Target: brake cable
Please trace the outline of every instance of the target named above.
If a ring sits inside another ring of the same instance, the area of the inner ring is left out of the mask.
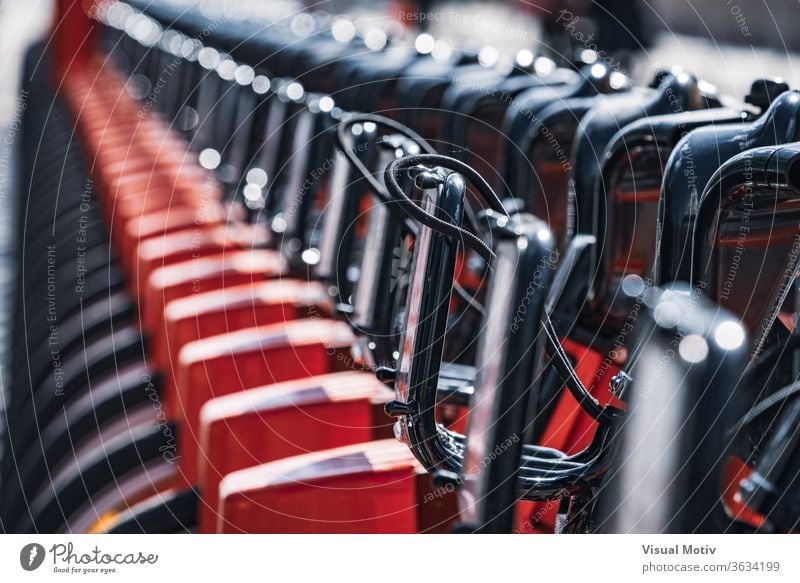
[[[508,215],[499,198],[491,187],[476,170],[462,162],[446,156],[422,154],[407,156],[394,161],[388,165],[385,171],[385,182],[389,191],[409,214],[415,219],[429,227],[450,236],[470,237],[473,247],[488,263],[495,254],[484,241],[471,233],[427,213],[406,195],[399,183],[399,176],[402,171],[420,165],[431,164],[463,174],[473,184],[489,205],[492,210]],[[542,323],[544,327],[549,347],[553,355],[556,368],[569,390],[583,410],[596,421],[605,423],[617,416],[620,411],[614,407],[604,407],[591,394],[580,380],[559,340],[554,325],[545,311]]]
[[[751,408],[732,426],[726,432],[726,438],[732,437],[739,431],[775,407],[794,396],[800,394],[800,381],[796,381],[773,393],[756,404]]]
[[[744,378],[749,381],[756,381],[759,377],[765,373],[767,368],[771,365],[776,365],[779,360],[787,353],[800,347],[800,333],[794,332],[786,340],[772,347],[757,358],[747,367],[744,374]]]
[[[604,406],[593,396],[583,384],[572,365],[566,352],[558,339],[557,332],[548,312],[544,311],[542,322],[547,339],[548,345],[553,354],[555,366],[570,392],[584,411],[598,422],[607,422],[619,415],[620,410],[614,407]]]
[[[730,438],[746,426],[752,423],[772,409],[800,392],[800,381],[795,381],[771,394],[755,404],[726,431],[726,437]],[[745,382],[753,382],[766,373],[768,368],[776,366],[779,360],[792,351],[800,347],[800,334],[792,333],[785,341],[774,346],[754,360],[746,369],[743,376]]]
[[[402,170],[409,170],[415,166],[431,164],[457,172],[470,181],[488,203],[491,209],[509,216],[499,198],[481,175],[470,166],[454,158],[437,154],[433,147],[418,134],[403,124],[377,114],[358,114],[340,123],[337,128],[336,137],[336,146],[359,171],[367,181],[377,197],[385,203],[399,203],[411,219],[454,238],[458,238],[475,251],[488,263],[494,255],[488,245],[477,235],[461,227],[442,221],[419,207],[415,202],[406,195],[399,183],[399,177]],[[379,183],[364,164],[347,145],[347,129],[355,124],[373,123],[387,128],[415,142],[425,153],[406,156],[391,163],[384,173],[386,188]],[[412,234],[416,233],[415,224],[406,222]]]
[[[385,202],[391,202],[389,195],[383,185],[378,182],[366,166],[347,145],[348,138],[347,131],[352,126],[361,124],[370,123],[387,128],[396,133],[414,142],[426,153],[435,154],[435,149],[421,136],[405,125],[386,117],[375,114],[355,114],[338,123],[336,134],[336,146],[345,156],[352,165],[363,175],[378,198]]]
[[[386,203],[399,203],[407,216],[423,225],[453,238],[459,239],[471,248],[489,264],[495,254],[485,241],[471,232],[433,216],[408,197],[400,184],[400,177],[403,171],[408,171],[420,166],[433,165],[459,173],[471,183],[482,197],[490,209],[509,217],[508,213],[499,197],[485,179],[471,166],[457,159],[439,154],[418,134],[403,124],[377,114],[358,114],[340,123],[337,129],[337,146],[366,179],[378,197]],[[374,177],[363,163],[346,144],[348,128],[354,125],[369,122],[386,127],[417,143],[425,153],[408,155],[391,162],[384,171],[385,188]],[[558,339],[557,333],[549,315],[545,312],[543,324],[556,369],[569,390],[583,410],[598,422],[607,422],[620,412],[615,407],[603,407],[591,394],[578,377],[563,347]],[[485,314],[483,306],[473,299],[466,301],[471,308]],[[465,298],[471,297],[456,283],[456,291]]]
[[[355,114],[337,125],[335,146],[344,154],[347,159],[360,173],[368,183],[377,197],[384,202],[392,213],[396,213],[395,207],[392,203],[396,201],[383,185],[378,182],[366,166],[347,144],[348,139],[347,130],[354,125],[372,123],[377,126],[384,127],[412,141],[429,156],[438,156],[435,149],[421,136],[406,125],[381,115],[375,114]],[[467,292],[460,283],[454,281],[454,288],[469,307],[483,314],[484,310],[482,304]],[[441,157],[459,163],[479,182],[484,184],[476,187],[487,189],[496,200],[496,206],[507,215],[495,193],[477,172],[467,165],[449,157]],[[417,235],[416,225],[410,213],[406,212],[404,217],[399,217],[413,237]],[[407,200],[424,215],[435,221],[439,220],[424,211],[408,198],[398,183],[399,198]],[[480,238],[466,230],[456,227],[460,231],[484,243]],[[474,214],[467,212],[469,216],[474,217]],[[452,226],[447,223],[441,222],[447,226]],[[488,263],[489,259],[482,256]],[[474,219],[475,227],[478,222]]]
[[[550,449],[541,450],[533,444],[523,447],[523,457],[520,469],[520,485],[528,497],[548,499],[556,492],[563,492],[578,483],[591,479],[605,467],[604,454],[607,450],[609,432],[614,426],[611,421],[625,412],[611,405],[604,406],[591,395],[580,379],[560,342],[549,314],[545,311],[542,321],[555,369],[581,408],[598,423],[598,429],[589,447],[573,456],[557,455]],[[384,172],[386,187],[396,203],[413,218],[428,227],[451,237],[459,237],[471,243],[471,247],[490,264],[490,259],[495,256],[493,250],[481,239],[447,222],[432,216],[404,193],[399,181],[401,173],[423,165],[432,165],[457,172],[469,179],[491,208],[508,217],[506,210],[492,189],[474,169],[460,161],[445,156],[433,155],[410,155],[391,162]],[[440,426],[436,429],[438,438],[457,472],[463,471],[464,437]],[[450,470],[439,470],[440,479],[451,479]]]
[[[468,293],[461,285],[454,281],[454,286],[456,291],[464,302],[471,308],[478,312],[479,314],[484,315],[486,314],[485,306],[481,303],[473,296]]]
[[[401,173],[419,166],[433,165],[459,173],[472,184],[488,204],[491,209],[508,217],[508,213],[499,198],[491,187],[479,173],[466,163],[451,157],[437,154],[416,154],[403,157],[390,163],[385,170],[384,175],[386,186],[393,198],[392,202],[397,202],[413,219],[426,226],[453,238],[459,239],[467,246],[471,248],[489,264],[495,255],[487,243],[475,234],[461,227],[435,217],[423,209],[414,201],[406,195],[399,183]]]

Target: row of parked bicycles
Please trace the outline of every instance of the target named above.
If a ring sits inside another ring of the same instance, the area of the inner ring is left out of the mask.
[[[275,21],[161,2],[106,2],[91,11],[98,39],[91,58],[54,83],[51,48],[36,46],[26,62],[18,295],[0,481],[0,521],[7,532],[230,532],[387,533],[792,532],[800,520],[800,416],[796,281],[800,234],[800,95],[779,79],[756,79],[744,100],[722,95],[712,85],[678,69],[658,71],[645,88],[585,50],[561,64],[524,50],[509,64],[492,51],[455,47],[428,35],[357,27],[349,17],[306,12]]]

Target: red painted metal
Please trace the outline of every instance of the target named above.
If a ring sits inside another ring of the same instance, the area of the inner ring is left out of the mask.
[[[382,440],[293,457],[234,472],[225,477],[220,485],[217,533],[414,533],[418,530],[417,507],[417,478],[418,466],[407,446],[394,440]]]
[[[286,268],[280,254],[267,250],[254,250],[250,251],[230,251],[208,256],[201,256],[153,270],[139,297],[139,303],[143,326],[154,335],[160,335],[164,325],[164,309],[171,301],[246,283],[255,284],[268,279],[281,276]]]
[[[219,289],[189,295],[170,301],[164,310],[162,323],[152,337],[152,349],[150,353],[150,363],[164,371],[167,378],[171,377],[172,365],[183,346],[190,342],[211,336],[250,327],[286,322],[317,314],[329,313],[330,309],[319,308],[327,300],[323,286],[318,283],[289,279],[280,279],[263,282],[248,281],[240,285],[232,285],[230,280],[214,279],[223,284]]]
[[[94,0],[57,0],[56,7],[51,31],[52,47],[51,53],[54,58],[54,75],[58,85],[70,73],[86,66],[94,52],[97,40],[97,27],[89,16],[89,12],[97,9],[101,2]]]
[[[199,416],[201,407],[211,399],[258,386],[345,370],[351,362],[342,358],[355,339],[347,323],[320,319],[309,319],[245,329],[200,340],[187,344],[180,352],[176,373],[176,395],[163,395],[168,414],[178,419],[178,440],[181,465],[187,482],[191,484],[197,480],[196,468]]]
[[[257,388],[214,399],[204,405],[200,413],[198,480],[202,499],[199,511],[199,532],[214,532],[216,525],[216,512],[219,482],[233,471],[291,456],[369,441],[378,438],[391,436],[391,420],[382,413],[382,405],[391,398],[391,392],[370,373],[353,371],[331,374]]]
[[[541,445],[554,448],[571,453],[578,453],[590,443],[596,427],[594,420],[582,410],[572,395],[564,389],[541,438]],[[575,370],[581,381],[602,404],[623,405],[609,392],[609,384],[614,375],[621,369],[609,356],[565,338],[562,343],[566,351],[575,363]],[[553,532],[558,505],[556,501],[522,504],[522,510],[518,516],[518,532],[526,533]]]

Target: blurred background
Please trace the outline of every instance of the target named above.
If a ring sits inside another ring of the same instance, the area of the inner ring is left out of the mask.
[[[642,83],[648,81],[654,69],[678,65],[717,85],[723,91],[743,96],[753,78],[769,75],[784,76],[794,88],[799,82],[794,56],[800,52],[800,2],[796,0],[495,0],[491,1],[377,0],[158,0],[182,5],[205,4],[218,11],[222,5],[241,4],[264,11],[272,18],[291,18],[301,10],[349,14],[357,26],[382,26],[389,32],[401,28],[424,31],[439,39],[447,39],[455,46],[495,47],[501,58],[509,58],[524,49],[565,61],[577,50],[591,48]],[[0,121],[7,123],[13,112],[21,53],[32,39],[47,33],[55,0],[0,0]]]
[[[198,3],[213,11],[235,3],[274,19],[295,19],[301,10],[348,14],[357,28],[381,27],[389,35],[428,33],[434,38],[447,41],[447,47],[493,47],[487,58],[511,60],[521,49],[551,57],[558,62],[567,62],[584,49],[596,50],[598,57],[643,85],[649,82],[655,69],[678,65],[719,87],[722,92],[744,97],[753,78],[783,76],[793,88],[800,87],[800,73],[795,65],[800,48],[800,2],[793,0],[501,0],[490,1],[328,0],[155,0],[187,5]],[[10,327],[7,322],[11,274],[7,265],[13,239],[11,225],[14,173],[15,130],[24,103],[18,99],[20,68],[25,49],[35,40],[48,36],[56,0],[0,0],[0,201],[0,384],[4,379],[3,357]]]
[[[631,68],[629,72],[640,81],[646,79],[654,68],[678,64],[729,92],[744,93],[750,80],[762,74],[782,75],[796,86],[798,73],[794,65],[794,53],[800,52],[800,13],[798,0],[496,0],[490,1],[328,0],[154,0],[182,4],[207,4],[216,6],[240,3],[264,8],[272,16],[282,15],[289,18],[299,10],[349,14],[357,24],[380,24],[390,29],[398,26],[423,29],[435,37],[449,39],[455,47],[466,43],[497,48],[501,54],[514,55],[518,50],[527,49],[565,58],[571,49],[594,45],[607,56]],[[15,84],[21,46],[48,29],[54,0],[0,0],[1,87],[5,89]],[[9,115],[9,97],[3,93],[0,114]]]

